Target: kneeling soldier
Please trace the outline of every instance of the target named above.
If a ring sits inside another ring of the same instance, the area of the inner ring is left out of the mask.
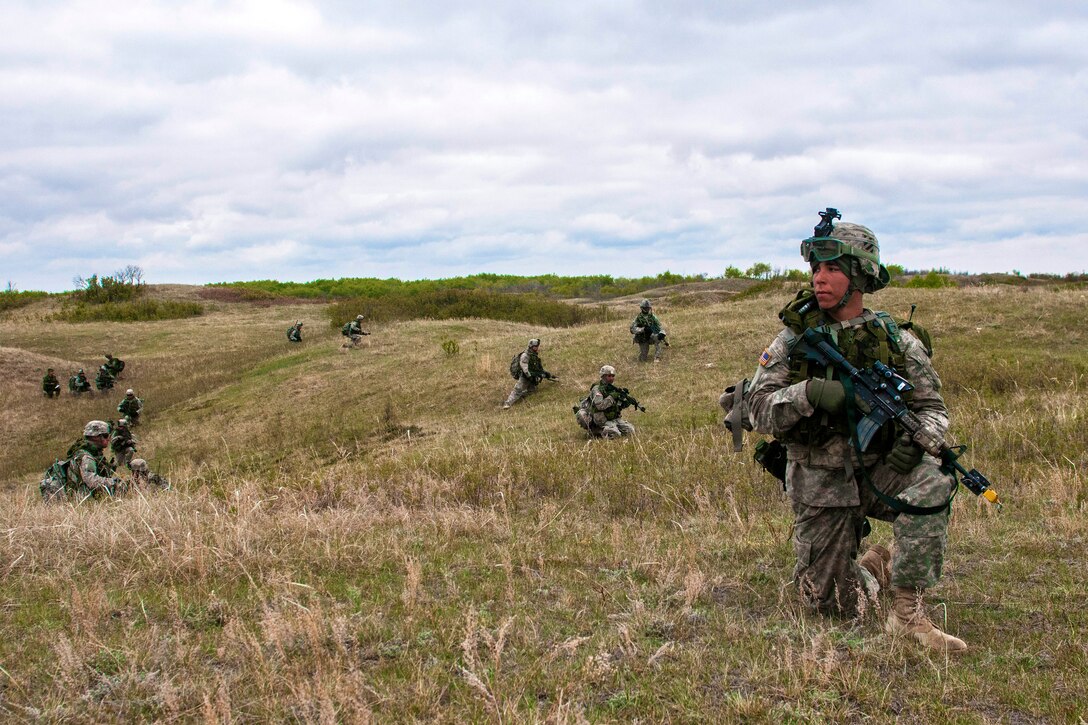
[[[592,386],[587,397],[582,400],[580,406],[574,408],[579,424],[594,437],[615,438],[630,435],[635,432],[635,427],[630,423],[622,419],[622,410],[630,406],[646,411],[624,388],[619,388],[614,385],[616,370],[612,365],[604,365],[600,370],[600,381]]]

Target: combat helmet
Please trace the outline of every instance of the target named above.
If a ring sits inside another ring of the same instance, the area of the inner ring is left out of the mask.
[[[822,221],[814,230],[814,235],[802,241],[800,247],[801,255],[813,268],[820,263],[842,259],[845,263],[840,265],[851,281],[847,296],[856,289],[864,293],[872,293],[884,288],[890,281],[890,273],[880,261],[878,240],[872,230],[862,225],[848,222],[834,225],[832,220],[842,217],[836,209],[830,208],[820,214]]]
[[[609,365],[603,365],[600,369],[600,376],[602,377],[606,375],[616,375],[616,370],[613,366]]]
[[[644,298],[640,304],[640,309],[646,310],[651,308],[651,303],[649,299]]]
[[[109,434],[109,426],[105,421],[97,420],[92,420],[87,423],[84,429],[83,435],[87,438],[98,436],[104,436]]]

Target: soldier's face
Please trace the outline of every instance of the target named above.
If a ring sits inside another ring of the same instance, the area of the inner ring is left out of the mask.
[[[611,384],[615,378],[615,374],[602,374],[602,380],[607,383]]]
[[[92,436],[87,438],[92,444],[101,449],[105,448],[108,442],[108,435],[104,435],[100,436]]]
[[[817,301],[821,309],[831,309],[836,307],[846,294],[849,288],[850,282],[849,278],[835,261],[829,262],[820,262],[813,272],[813,284]]]

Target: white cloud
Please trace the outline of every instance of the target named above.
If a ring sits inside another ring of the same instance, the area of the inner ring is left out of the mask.
[[[889,260],[915,267],[1066,272],[1088,270],[1088,212],[1080,211],[1088,182],[1084,114],[1087,13],[1079,4],[964,4],[740,3],[722,7],[697,3],[422,4],[231,0],[172,3],[138,0],[121,10],[86,0],[57,4],[14,2],[5,6],[5,45],[0,51],[0,243],[4,273],[23,289],[64,287],[73,274],[106,273],[135,259],[155,282],[375,274],[408,278],[477,272],[653,274],[665,270],[719,274],[727,264],[797,266],[796,246],[828,203],[876,229]],[[1017,257],[1026,239],[1046,252]]]

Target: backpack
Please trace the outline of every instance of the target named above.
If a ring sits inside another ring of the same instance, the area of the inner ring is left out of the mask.
[[[352,322],[346,322],[341,329],[341,334],[344,336],[350,336],[351,332],[351,328]]]
[[[68,480],[70,459],[62,460],[58,459],[45,470],[39,488],[44,501],[57,501],[65,497],[65,492]]]
[[[520,365],[520,358],[523,352],[517,352],[511,360],[509,368],[509,371],[512,377],[516,380],[523,376],[523,372]]]

